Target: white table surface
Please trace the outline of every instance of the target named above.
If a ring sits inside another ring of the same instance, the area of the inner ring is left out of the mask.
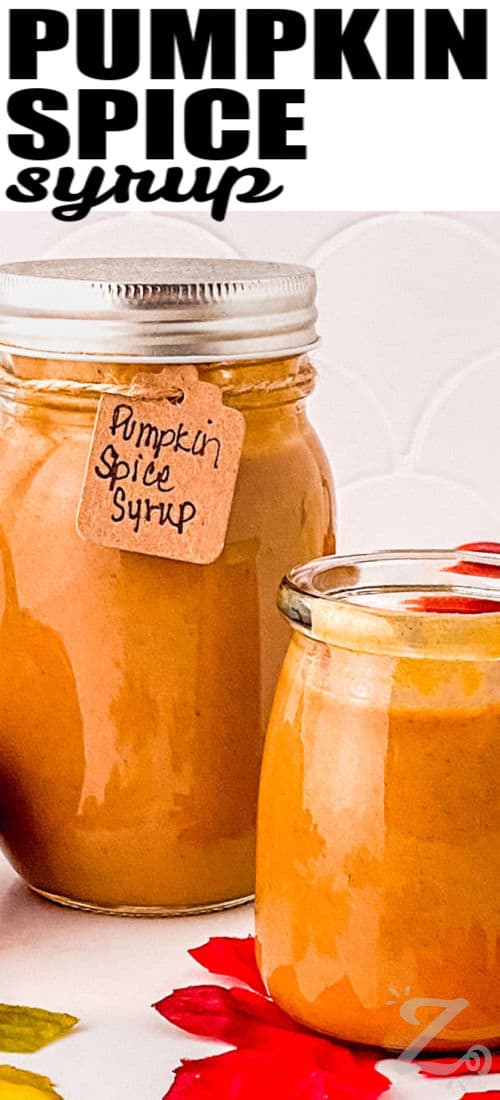
[[[215,916],[151,920],[121,919],[74,912],[45,902],[28,892],[0,855],[0,1002],[38,1006],[79,1016],[81,1023],[72,1034],[35,1055],[0,1055],[0,1062],[50,1076],[65,1100],[161,1100],[172,1081],[172,1070],[182,1058],[201,1057],[225,1048],[189,1038],[170,1026],[149,1006],[179,986],[215,981],[187,956],[187,949],[202,944],[212,935],[246,935],[253,930],[253,910],[248,906]],[[435,1083],[421,1079],[400,1081],[396,1061],[386,1065],[394,1083],[390,1099],[457,1100],[464,1094],[464,1079]],[[500,1089],[500,1075],[469,1080],[470,1090]]]

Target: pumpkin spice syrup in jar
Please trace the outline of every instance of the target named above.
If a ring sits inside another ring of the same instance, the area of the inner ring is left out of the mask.
[[[477,552],[416,550],[317,561],[293,570],[282,584],[278,602],[294,631],[276,694],[265,748],[259,804],[256,911],[259,962],[264,980],[275,1002],[304,1024],[342,1040],[407,1052],[423,1048],[472,1052],[477,1043],[492,1049],[500,1044],[500,801],[497,794],[500,763],[500,557]]]
[[[308,268],[242,261],[87,259],[9,265],[0,271],[1,411],[0,466],[0,823],[4,852],[31,888],[64,904],[103,911],[149,915],[204,911],[239,903],[253,894],[256,802],[264,730],[289,631],[275,610],[274,594],[282,573],[294,563],[334,550],[333,490],[328,462],[306,416],[305,401],[315,382],[309,352],[316,344],[315,276]],[[195,375],[198,393],[220,392],[222,413],[237,409],[245,431],[223,550],[207,565],[85,540],[77,531],[77,516],[99,400],[134,392],[134,379],[176,378],[181,368]]]

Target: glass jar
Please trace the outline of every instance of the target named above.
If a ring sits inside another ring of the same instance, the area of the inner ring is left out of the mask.
[[[333,495],[328,463],[306,416],[305,399],[315,380],[307,349],[315,344],[314,275],[310,270],[281,265],[185,260],[79,260],[8,266],[0,274],[0,338],[2,342],[0,472],[0,824],[5,854],[30,887],[55,901],[82,908],[147,915],[209,910],[245,901],[254,892],[255,816],[263,734],[288,632],[274,608],[274,592],[283,570],[306,555],[328,552],[334,547]],[[99,397],[114,387],[128,386],[137,374],[181,363],[196,363],[200,378],[221,386],[224,402],[244,412],[246,433],[224,551],[213,564],[201,566],[95,545],[77,535],[76,515]]]
[[[275,1001],[300,1022],[341,1039],[401,1051],[408,1048],[463,1049],[471,1042],[498,1045],[500,1038],[500,797],[500,558],[466,552],[408,552],[319,561],[293,571],[282,584],[278,603],[295,629],[276,693],[265,750],[259,804],[257,860],[257,938],[261,973]],[[418,1048],[418,1036],[428,1024],[431,1030]]]

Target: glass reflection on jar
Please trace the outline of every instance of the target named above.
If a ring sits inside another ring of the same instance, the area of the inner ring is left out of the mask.
[[[402,1050],[415,1041],[419,1030],[400,1010],[406,998],[466,1001],[467,1007],[428,1045],[437,1049],[463,1049],[476,1042],[498,1045],[500,1038],[500,966],[498,916],[500,901],[500,804],[497,793],[500,745],[500,559],[466,553],[416,551],[319,562],[294,570],[280,588],[280,607],[295,629],[277,689],[265,750],[259,804],[257,875],[257,931],[260,968],[272,996],[285,1010],[305,1024],[344,1040]],[[422,1027],[436,1018],[436,1007],[421,1011]]]
[[[132,261],[76,261],[72,267],[41,264],[4,273],[0,290],[2,432],[0,442],[0,552],[3,576],[0,664],[0,781],[3,848],[16,869],[33,888],[58,901],[107,911],[162,913],[218,908],[248,898],[254,891],[256,801],[264,730],[288,632],[274,608],[274,591],[284,568],[307,555],[328,552],[334,547],[333,491],[328,463],[306,415],[305,401],[316,375],[303,345],[310,342],[314,310],[314,276],[306,269],[256,265],[176,261]],[[98,399],[106,386],[129,385],[138,372],[162,370],[179,352],[178,324],[184,325],[184,362],[191,351],[201,378],[221,386],[226,403],[243,410],[246,435],[224,552],[211,566],[199,566],[91,545],[76,534],[75,521]],[[74,282],[72,301],[88,301],[90,278],[120,287],[135,278],[133,308],[113,305],[109,291],[102,317],[63,318],[68,280]],[[172,323],[172,284],[190,280],[219,288],[225,278],[228,301],[208,307],[201,291]],[[51,323],[25,309],[20,322],[9,298],[23,293],[23,283],[39,285],[39,299],[52,301]],[[164,294],[157,321],[164,346],[148,348],[150,313],[142,308],[146,282]],[[106,314],[124,327],[115,356],[101,350],[117,338]],[[83,334],[92,352],[79,356],[68,351]],[[278,354],[276,346],[285,340],[297,346],[297,353]],[[7,345],[6,332],[12,343],[31,340],[30,354]],[[63,345],[57,354],[35,350],[51,341]],[[284,333],[274,331],[282,309]],[[258,317],[252,329],[249,300]]]

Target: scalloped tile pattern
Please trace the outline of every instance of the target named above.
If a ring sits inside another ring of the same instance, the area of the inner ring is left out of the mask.
[[[371,550],[386,546],[452,545],[475,538],[500,540],[500,214],[362,213],[282,213],[270,210],[248,213],[234,212],[221,227],[202,215],[97,213],[75,226],[62,225],[48,214],[39,212],[0,213],[0,261],[38,256],[160,254],[279,259],[311,263],[318,270],[320,323],[324,343],[318,358],[320,377],[310,411],[331,459],[339,488],[341,550]]]

